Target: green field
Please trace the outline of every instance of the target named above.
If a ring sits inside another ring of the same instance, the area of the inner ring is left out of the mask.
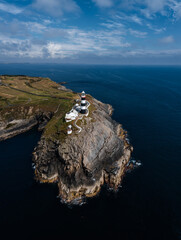
[[[65,135],[66,131],[67,124],[64,119],[65,114],[70,110],[75,103],[75,99],[79,98],[78,94],[72,92],[64,89],[61,85],[52,81],[48,78],[33,77],[23,76],[0,76],[1,81],[0,90],[0,116],[1,120],[11,121],[15,119],[24,119],[29,118],[37,114],[50,112],[54,115],[45,128],[44,133],[45,137],[50,138],[61,138]]]
[[[78,94],[66,89],[59,84],[50,80],[49,78],[34,77],[24,76],[14,76],[4,75],[0,77],[0,121],[4,121],[8,122],[8,128],[11,127],[11,123],[9,124],[12,120],[24,119],[28,119],[34,116],[38,116],[42,114],[51,113],[52,117],[46,126],[44,130],[43,134],[47,139],[56,140],[63,140],[67,135],[67,126],[70,124],[65,122],[65,114],[70,111],[76,100],[81,98]],[[87,99],[91,104],[89,108],[89,117],[95,109],[91,95],[87,95]],[[80,123],[83,121],[84,125],[86,124],[84,118]]]

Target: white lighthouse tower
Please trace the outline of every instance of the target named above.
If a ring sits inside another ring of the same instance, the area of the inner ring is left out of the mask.
[[[85,114],[87,113],[86,100],[86,96],[84,90],[81,95],[81,109],[80,113]]]

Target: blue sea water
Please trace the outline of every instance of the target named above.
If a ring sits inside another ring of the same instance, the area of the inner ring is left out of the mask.
[[[163,240],[181,239],[181,114],[181,67],[177,66],[108,66],[62,65],[0,64],[0,74],[22,74],[36,76],[48,77],[57,82],[67,82],[66,87],[79,92],[83,90],[100,100],[113,106],[114,110],[113,118],[122,124],[128,132],[131,143],[134,147],[133,158],[142,162],[142,166],[134,171],[126,175],[118,192],[114,193],[107,191],[105,186],[97,197],[88,200],[86,205],[70,208],[63,204],[56,198],[58,191],[56,184],[42,184],[34,182],[31,158],[31,154],[39,139],[41,134],[37,132],[36,128],[26,133],[0,143],[0,227],[6,235],[6,239],[11,239],[17,237],[27,239],[72,239],[78,237],[82,239],[97,239],[148,240],[158,239]]]

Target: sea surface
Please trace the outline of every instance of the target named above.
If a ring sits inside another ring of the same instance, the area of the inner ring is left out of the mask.
[[[63,240],[70,239],[106,239],[136,240],[170,240],[181,239],[181,66],[107,66],[63,65],[46,64],[42,65],[22,64],[0,64],[0,74],[15,74],[48,77],[57,82],[67,82],[66,87],[79,92],[83,90],[101,101],[112,104],[114,111],[113,118],[121,123],[128,132],[130,141],[134,148],[132,158],[142,162],[142,166],[131,172],[127,173],[118,192],[109,192],[104,186],[99,196],[87,200],[86,205],[69,207],[61,203],[58,197],[58,189],[56,184],[41,184],[34,181],[31,158],[33,149],[42,135],[35,128],[30,131],[0,143],[0,233],[1,239],[34,239],[59,239]]]

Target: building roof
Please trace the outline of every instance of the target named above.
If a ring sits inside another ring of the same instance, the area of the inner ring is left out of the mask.
[[[79,113],[75,110],[73,109],[65,115],[65,119],[68,120],[75,120],[77,118],[78,114]]]

